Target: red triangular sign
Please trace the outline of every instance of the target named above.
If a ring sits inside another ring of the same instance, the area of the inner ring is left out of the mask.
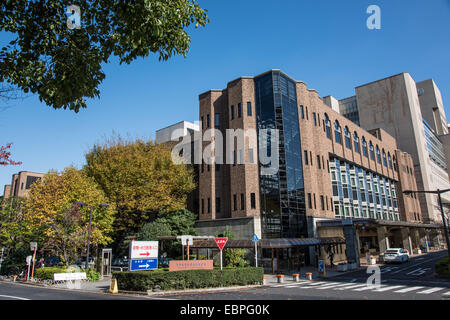
[[[228,238],[216,238],[214,239],[216,243],[220,250],[221,251],[222,251],[224,247],[228,240]]]

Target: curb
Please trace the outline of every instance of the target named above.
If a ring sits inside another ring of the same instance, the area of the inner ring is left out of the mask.
[[[266,285],[251,285],[247,286],[225,287],[213,288],[191,289],[186,290],[164,291],[153,292],[151,291],[144,292],[140,291],[133,291],[119,290],[118,293],[121,294],[121,293],[126,294],[136,294],[150,296],[168,295],[179,294],[185,294],[202,292],[205,293],[212,291],[227,291],[253,288],[265,286]],[[110,293],[107,290],[103,292],[106,293]]]

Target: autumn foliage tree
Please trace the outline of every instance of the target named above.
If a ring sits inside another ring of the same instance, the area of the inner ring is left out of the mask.
[[[125,141],[119,137],[100,145],[95,145],[86,156],[87,165],[84,169],[90,177],[94,178],[109,199],[115,206],[117,210],[114,227],[115,235],[115,240],[122,241],[126,235],[136,233],[144,224],[173,211],[185,209],[187,196],[195,187],[193,172],[184,165],[177,165],[172,162],[170,148],[163,145],[156,145],[151,141],[145,142],[140,140],[132,141]]]
[[[24,218],[29,229],[39,233],[43,238],[43,248],[47,251],[60,256],[65,263],[70,263],[76,255],[86,248],[89,219],[89,208],[82,208],[73,205],[79,200],[89,206],[96,206],[109,202],[103,191],[92,178],[87,176],[85,171],[70,167],[61,172],[52,171],[45,175],[43,179],[33,183],[23,204]],[[107,208],[98,208],[93,210],[91,234],[91,243],[94,247],[100,245],[105,245],[111,242],[111,235],[114,216],[114,204]]]
[[[0,146],[0,165],[6,166],[7,165],[20,165],[23,163],[21,162],[16,162],[10,159],[11,154],[9,150],[10,149],[12,144],[10,143],[9,143],[5,146]]]

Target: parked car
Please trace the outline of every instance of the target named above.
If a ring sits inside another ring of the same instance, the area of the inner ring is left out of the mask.
[[[399,262],[401,263],[410,261],[409,260],[409,253],[405,250],[401,248],[391,248],[386,251],[384,255],[384,260],[386,263],[393,262]]]

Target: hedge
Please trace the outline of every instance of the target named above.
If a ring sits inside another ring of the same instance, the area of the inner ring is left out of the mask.
[[[113,278],[117,279],[119,290],[136,291],[144,292],[159,286],[161,290],[175,290],[218,287],[238,285],[250,285],[262,283],[264,274],[263,268],[245,267],[247,268],[225,268],[221,271],[220,269],[206,270],[189,270],[168,272],[167,269],[147,271],[123,272],[113,272]]]
[[[447,256],[446,256],[435,264],[435,270],[437,274],[441,276],[450,277],[450,258]]]
[[[52,280],[54,279],[53,275],[56,273],[64,273],[66,272],[66,268],[64,267],[45,267],[43,268],[39,268],[35,270],[34,277],[40,280]]]

